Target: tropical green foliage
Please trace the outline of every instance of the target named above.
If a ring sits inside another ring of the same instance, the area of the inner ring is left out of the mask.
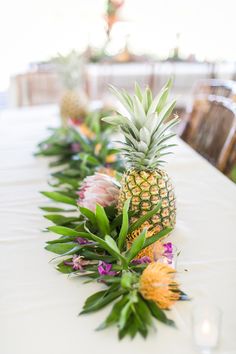
[[[110,133],[111,131],[107,124],[101,121],[101,116],[105,113],[97,112],[92,112],[87,115],[85,122],[94,135],[92,138],[88,138],[73,126],[62,127],[50,129],[51,135],[46,139],[38,144],[38,148],[35,156],[48,157],[52,158],[49,164],[50,167],[56,168],[56,172],[52,173],[53,181],[51,186],[56,187],[66,184],[70,187],[78,189],[80,183],[86,176],[91,175],[100,169],[105,167],[116,170],[118,173],[123,171],[123,165],[118,156],[114,162],[108,162],[110,157],[117,153],[117,151],[111,143],[110,140]]]
[[[110,313],[105,320],[96,330],[101,330],[113,325],[117,326],[120,340],[127,335],[134,337],[138,332],[145,338],[150,328],[154,326],[154,318],[170,326],[174,326],[174,322],[166,317],[166,313],[153,302],[145,300],[139,292],[139,277],[147,264],[136,264],[132,262],[141,250],[167,235],[172,230],[168,228],[153,236],[147,238],[147,233],[144,229],[128,251],[125,241],[130,230],[134,231],[146,220],[150,218],[158,209],[160,205],[134,223],[130,223],[130,218],[132,214],[128,212],[129,200],[124,206],[122,215],[116,216],[114,207],[103,208],[101,205],[97,205],[95,213],[88,209],[82,207],[75,211],[70,211],[71,217],[64,216],[64,211],[60,207],[57,213],[44,215],[55,224],[46,229],[51,232],[56,234],[60,237],[47,242],[46,250],[55,253],[58,261],[57,270],[63,273],[81,277],[86,277],[93,281],[99,282],[106,286],[106,289],[94,294],[87,299],[80,314],[85,314],[97,311],[113,303]],[[75,255],[89,262],[81,270],[76,270],[67,265]],[[115,275],[103,275],[99,274],[98,268],[101,261],[110,264]],[[79,245],[78,237],[90,242]],[[50,199],[55,200],[54,195],[49,193],[43,193]],[[71,200],[62,199],[62,203],[71,205]],[[43,207],[42,209],[51,212],[50,207]]]

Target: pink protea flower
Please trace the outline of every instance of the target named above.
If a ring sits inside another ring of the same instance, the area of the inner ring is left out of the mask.
[[[96,175],[89,176],[85,178],[81,187],[78,192],[79,197],[78,204],[80,206],[85,207],[93,211],[96,209],[96,204],[99,204],[104,207],[113,205],[117,204],[119,192],[119,188],[115,179],[110,176],[99,173],[94,174]]]

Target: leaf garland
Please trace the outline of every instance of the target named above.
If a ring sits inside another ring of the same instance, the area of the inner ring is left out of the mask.
[[[137,265],[132,262],[141,250],[166,236],[172,230],[168,227],[155,235],[147,238],[147,229],[143,230],[133,243],[128,251],[126,244],[127,235],[137,229],[147,220],[157,213],[161,206],[160,203],[153,209],[138,219],[135,223],[131,224],[130,219],[135,213],[129,210],[130,199],[126,201],[121,215],[116,215],[115,207],[103,207],[97,204],[95,213],[88,209],[77,205],[77,190],[86,176],[91,175],[98,169],[106,165],[106,157],[117,152],[110,144],[108,131],[101,126],[100,113],[96,111],[96,115],[91,115],[85,119],[96,134],[93,139],[84,136],[72,127],[52,129],[52,133],[50,137],[38,145],[37,156],[56,157],[56,160],[50,162],[50,166],[60,168],[57,172],[52,173],[52,179],[49,183],[54,190],[40,192],[54,203],[64,204],[64,207],[49,204],[40,207],[42,211],[47,213],[43,216],[52,223],[46,230],[59,237],[46,243],[45,249],[55,254],[58,261],[56,268],[61,273],[88,278],[90,282],[96,281],[106,286],[106,290],[99,291],[87,298],[80,315],[91,313],[112,305],[109,315],[96,329],[101,330],[111,326],[117,326],[119,339],[129,336],[133,339],[138,332],[142,337],[146,338],[150,328],[154,326],[155,319],[169,326],[175,326],[175,324],[157,304],[149,300],[143,298],[139,291],[139,283],[140,275],[148,264]],[[105,264],[111,265],[112,272],[101,275],[98,271],[98,267]],[[118,173],[123,171],[122,163],[117,158],[114,163],[110,163],[109,167],[115,169]],[[180,290],[180,300],[188,300],[187,295]],[[101,154],[96,154],[96,148],[98,143],[102,145]],[[75,152],[72,148],[73,144],[78,144],[79,151]],[[151,93],[147,92],[146,100],[150,100]],[[81,265],[81,269],[77,267],[77,262]],[[136,86],[137,97],[139,93]]]

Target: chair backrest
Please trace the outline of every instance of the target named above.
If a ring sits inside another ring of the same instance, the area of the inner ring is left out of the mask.
[[[186,118],[186,123],[181,135],[184,140],[216,167],[223,172],[230,168],[229,164],[234,164],[236,161],[230,161],[230,157],[235,145],[236,131],[236,113],[235,106],[231,100],[221,97],[211,95],[206,98],[196,99],[191,111]]]
[[[207,79],[202,79],[204,80],[198,80],[195,85],[193,89],[193,94],[195,97],[203,95],[205,96],[212,95],[229,98],[236,102],[236,82],[231,80],[208,79]]]

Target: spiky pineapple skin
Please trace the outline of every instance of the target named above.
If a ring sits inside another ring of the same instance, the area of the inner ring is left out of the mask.
[[[139,171],[134,169],[129,170],[122,176],[121,187],[118,202],[118,211],[121,212],[125,201],[129,198],[131,198],[130,206],[130,210],[134,210],[137,214],[130,219],[132,223],[152,209],[161,201],[162,205],[159,212],[141,226],[140,229],[136,230],[129,235],[127,239],[127,246],[129,247],[145,226],[148,230],[147,236],[149,237],[159,232],[166,227],[174,227],[176,220],[176,208],[174,188],[167,173],[163,170],[158,168],[152,171],[144,170]],[[149,246],[140,253],[139,257],[146,255],[150,256],[153,251],[153,247]]]
[[[86,100],[85,96],[82,95],[84,94],[79,94],[76,92],[72,90],[67,90],[62,97],[60,104],[60,113],[63,120],[67,120],[69,118],[76,119],[84,117],[86,114]]]

